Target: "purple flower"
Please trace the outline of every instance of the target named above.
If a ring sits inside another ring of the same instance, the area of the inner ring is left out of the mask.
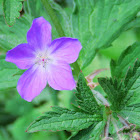
[[[34,98],[40,94],[42,90],[46,87],[47,83],[47,81],[49,85],[56,90],[72,90],[76,85],[69,64],[75,62],[77,59],[80,51],[82,47],[79,41],[76,39],[64,37],[56,39],[52,41],[51,34],[51,27],[50,23],[46,21],[43,17],[39,17],[41,18],[34,19],[34,20],[31,27],[27,33],[27,41],[28,43],[21,44],[11,50],[7,52],[6,59],[6,61],[11,62],[16,64],[18,68],[23,69],[27,69],[20,78],[17,85],[17,89],[22,98],[30,102]]]

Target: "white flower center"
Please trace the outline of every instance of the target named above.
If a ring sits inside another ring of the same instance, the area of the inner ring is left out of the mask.
[[[51,59],[47,56],[47,53],[39,53],[36,58],[36,64],[41,65],[45,68],[46,68],[48,64],[53,60]]]

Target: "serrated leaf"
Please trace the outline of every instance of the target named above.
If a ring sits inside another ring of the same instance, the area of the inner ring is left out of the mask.
[[[136,91],[136,87],[137,89],[140,85],[139,86],[140,81],[139,83],[140,77],[140,61],[138,60],[137,59],[133,67],[129,69],[124,80],[124,83],[128,90],[129,90],[135,89]],[[135,85],[136,84],[138,85]]]
[[[117,62],[116,62],[112,60],[111,63],[111,71],[112,77],[114,77],[118,79],[122,80],[122,78],[124,78],[126,74],[129,67],[132,66],[133,66],[133,65],[137,58],[140,59],[140,42],[138,42],[134,44],[126,49],[121,55]]]
[[[119,81],[115,79],[114,81],[112,78],[99,78],[98,81],[101,86],[108,96],[109,101],[111,102],[111,109],[117,111],[121,110],[125,105],[124,102],[124,98],[126,97],[127,93],[127,91],[124,85],[122,84],[124,83],[117,82]]]
[[[124,83],[128,90],[127,96],[125,100],[126,100],[125,108],[119,113],[125,118],[131,123],[133,123],[139,126],[140,126],[140,118],[139,120],[140,116],[140,61],[138,60],[137,60],[134,65],[133,68],[131,68],[129,69],[125,78]]]
[[[132,105],[131,107],[131,111],[134,110],[136,103],[137,105],[140,101],[140,67],[140,62],[138,58],[139,58],[140,50],[140,43],[138,42],[127,48],[121,55],[117,63],[116,63],[112,61],[111,66],[112,77],[113,76],[114,76],[119,79],[123,78],[123,82],[126,89],[127,89],[127,93],[125,98],[123,99],[124,101],[124,105],[126,109],[128,105],[129,106]],[[128,112],[126,111],[124,109],[124,112]],[[135,112],[136,114],[140,112]],[[137,120],[136,118],[135,120]],[[132,67],[129,67],[130,66]],[[136,122],[137,124],[137,121]]]
[[[124,85],[127,90],[127,94],[126,98],[123,99],[126,105],[127,102],[127,105],[134,104],[136,104],[140,102],[140,96],[139,98],[140,90],[140,62],[137,58],[136,61],[135,58],[139,55],[140,49],[140,45],[139,47],[140,43],[138,46],[138,42],[137,44],[133,45],[133,48],[127,47],[129,48],[125,51],[123,53],[120,58],[120,60],[125,61],[121,59],[125,58],[123,59],[127,60],[126,63],[123,62],[122,63],[125,63],[122,65],[121,64],[119,68],[119,64],[116,69],[118,68],[119,69],[124,69],[121,67],[123,66],[126,71],[127,68],[126,68],[128,65],[130,60],[130,63],[132,67],[129,67],[128,71],[127,69],[127,73],[126,76],[125,76],[123,81]],[[130,57],[132,61],[134,61],[136,62],[132,64],[131,64]],[[124,64],[126,64],[126,66],[124,65]],[[125,55],[126,53],[126,57]],[[136,55],[137,53],[137,56]],[[122,90],[123,92],[123,89]]]
[[[136,124],[140,124],[138,120],[138,119],[140,115],[140,104],[139,106],[140,100],[140,61],[138,60],[137,60],[132,68],[129,68],[129,69],[124,80],[121,83],[117,81],[119,80],[114,80],[110,78],[111,79],[100,78],[99,81],[100,84],[106,93],[107,93],[109,101],[112,103],[111,109],[114,111],[120,111],[120,115],[121,115],[126,118],[126,117],[130,118],[128,120],[132,123]],[[132,114],[134,115],[129,115]]]
[[[57,107],[53,107],[53,110],[56,110],[52,112],[47,112],[42,116],[40,117],[32,123],[29,127],[27,131],[29,132],[33,132],[47,130],[55,131],[60,130],[76,131],[87,128],[92,124],[97,121],[100,121],[101,119],[99,115],[92,115],[79,112],[72,111],[64,108]],[[55,112],[56,111],[58,112]]]
[[[20,11],[22,10],[22,1],[24,0],[3,0],[3,9],[6,22],[9,26],[11,26],[15,23],[16,17],[17,19],[20,15]]]
[[[81,51],[80,56],[80,60],[81,64],[84,68],[90,64],[94,57],[97,51],[102,48],[106,48],[110,46],[113,41],[124,31],[126,26],[134,19],[140,8],[140,1],[138,0],[124,0],[126,1],[120,0],[75,0],[74,7],[74,11],[69,18],[68,17],[66,21],[66,17],[63,13],[62,9],[59,8],[59,10],[54,8],[59,13],[63,15],[62,25],[66,34],[75,38],[78,38],[82,44],[83,48]],[[68,30],[67,25],[69,25],[71,33],[69,33],[69,28]],[[65,21],[65,24],[63,22]]]
[[[72,109],[76,111],[77,112],[83,112],[84,114],[85,111],[76,105],[74,104],[72,104]]]
[[[77,102],[80,107],[80,109],[82,109],[86,112],[93,114],[97,112],[100,112],[100,108],[96,101],[92,92],[88,86],[87,85],[86,80],[83,74],[84,73],[80,73],[78,78],[77,89],[76,87],[77,91],[76,90],[75,94],[78,99]]]

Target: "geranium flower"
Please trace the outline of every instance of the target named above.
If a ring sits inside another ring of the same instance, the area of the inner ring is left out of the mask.
[[[22,98],[30,102],[34,98],[40,94],[42,90],[46,87],[47,83],[47,81],[49,85],[56,90],[72,90],[76,85],[69,64],[75,62],[77,59],[80,51],[82,47],[78,39],[69,38],[65,37],[59,38],[52,41],[51,32],[51,26],[49,22],[47,21],[42,17],[34,19],[31,27],[27,33],[27,41],[28,43],[21,44],[12,49],[13,50],[8,51],[6,57],[6,61],[11,62],[17,65],[18,68],[23,69],[27,69],[20,78],[17,85],[17,89]]]

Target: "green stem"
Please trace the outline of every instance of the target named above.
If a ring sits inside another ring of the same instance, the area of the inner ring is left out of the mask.
[[[49,2],[49,0],[41,0],[44,6],[52,21],[60,37],[64,37],[65,35],[64,30],[63,30],[58,18],[57,17],[54,11]],[[76,60],[76,62],[72,64],[72,66],[74,69],[75,74],[78,78],[79,71],[80,73],[80,68],[77,62]]]
[[[59,21],[59,20],[56,15],[54,11],[49,2],[49,0],[41,0],[44,6],[52,21],[55,26],[56,29],[60,37],[66,36],[65,35],[65,34]]]

